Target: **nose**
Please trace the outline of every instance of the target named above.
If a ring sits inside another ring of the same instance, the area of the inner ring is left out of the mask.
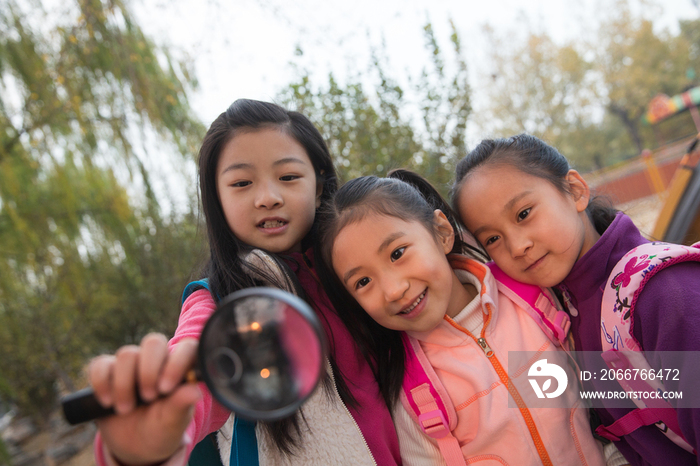
[[[395,302],[401,300],[406,294],[409,288],[409,281],[403,277],[391,274],[384,277],[383,278],[382,282],[385,299],[389,302]]]
[[[509,239],[509,247],[512,257],[520,257],[525,256],[533,245],[533,243],[529,236],[525,235],[518,235],[512,236]]]
[[[271,183],[260,183],[256,192],[255,206],[257,208],[271,209],[283,205],[283,198],[278,188],[274,183],[270,182]]]

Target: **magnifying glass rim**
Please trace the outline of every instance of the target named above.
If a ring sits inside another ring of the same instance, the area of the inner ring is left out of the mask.
[[[234,301],[251,297],[261,297],[279,300],[289,305],[299,312],[305,318],[318,337],[321,347],[321,357],[319,363],[319,372],[320,376],[312,390],[307,395],[293,403],[281,408],[273,410],[258,410],[232,406],[220,393],[205,370],[205,362],[204,345],[200,344],[198,348],[198,361],[202,378],[216,400],[231,411],[237,416],[253,420],[271,421],[287,417],[297,411],[300,406],[314,393],[323,375],[327,350],[327,344],[324,331],[316,314],[304,300],[288,292],[273,287],[256,287],[244,289],[231,293],[219,302],[217,309],[207,321],[202,331],[200,339],[204,339],[206,334],[214,325],[214,317]]]

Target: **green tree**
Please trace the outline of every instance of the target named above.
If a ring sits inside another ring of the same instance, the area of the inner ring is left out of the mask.
[[[596,81],[592,72],[593,64],[584,58],[585,50],[575,43],[557,44],[545,33],[526,31],[524,41],[506,42],[490,28],[485,28],[493,68],[485,88],[486,108],[479,121],[484,132],[499,137],[507,137],[524,132],[534,135],[555,146],[580,169],[586,170],[607,162],[608,147],[622,135],[622,128],[607,119],[604,125],[599,124],[596,110],[599,106],[600,99]]]
[[[202,241],[197,241],[194,186],[182,186],[191,202],[165,213],[160,205],[178,202],[153,188],[155,180],[149,169],[159,157],[174,166],[190,164],[204,130],[189,108],[187,95],[196,83],[185,65],[172,58],[167,48],[154,45],[135,22],[122,1],[77,0],[63,5],[60,15],[46,13],[40,1],[27,5],[11,0],[0,0],[0,355],[0,372],[8,386],[5,394],[26,413],[43,413],[54,405],[57,386],[72,390],[88,357],[102,351],[112,351],[123,342],[136,341],[149,330],[171,331],[179,311],[178,291],[192,271],[193,257],[201,257]]]
[[[679,57],[687,57],[687,64],[686,77],[688,81],[688,85],[697,85],[700,80],[699,72],[700,74],[700,19],[694,20],[682,20],[679,22],[680,32],[673,47],[678,50]]]
[[[471,111],[470,90],[467,80],[467,69],[459,38],[453,23],[450,41],[454,61],[446,65],[444,54],[438,43],[431,25],[427,23],[424,32],[430,63],[407,89],[402,88],[388,70],[388,60],[377,50],[373,51],[371,63],[366,74],[349,77],[347,84],[340,84],[331,73],[327,84],[317,85],[312,82],[308,72],[302,71],[298,80],[280,93],[280,101],[310,117],[329,143],[332,154],[342,177],[347,180],[363,175],[374,174],[382,177],[392,168],[410,168],[424,175],[445,193],[453,176],[455,162],[465,155],[465,136],[467,120]],[[376,84],[368,86],[364,83],[372,78]]]
[[[601,73],[605,91],[606,106],[609,112],[618,118],[624,126],[637,153],[653,144],[650,133],[645,136],[641,127],[641,118],[646,111],[650,101],[658,93],[673,95],[682,91],[688,82],[686,75],[689,63],[688,50],[683,48],[680,41],[667,31],[655,32],[653,21],[636,16],[631,12],[628,0],[618,0],[610,17],[602,22],[599,29],[599,36],[595,49],[595,70]]]
[[[642,118],[651,99],[658,93],[673,95],[684,90],[694,83],[694,70],[698,62],[698,21],[681,24],[681,33],[675,36],[665,30],[656,32],[653,21],[632,13],[628,0],[619,0],[605,17],[587,29],[592,32],[590,38],[561,44],[554,41],[546,33],[523,31],[525,41],[506,40],[487,28],[486,33],[489,38],[492,69],[485,88],[487,97],[482,119],[484,132],[498,136],[508,136],[525,131],[540,137],[556,147],[582,170],[602,167],[640,153],[643,148],[655,146],[653,131],[642,125]]]

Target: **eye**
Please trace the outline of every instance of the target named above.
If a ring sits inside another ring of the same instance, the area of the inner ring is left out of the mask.
[[[240,181],[233,183],[229,186],[236,187],[244,187],[249,185],[252,183],[249,181]]]
[[[355,286],[355,290],[357,290],[364,287],[368,284],[369,284],[370,280],[368,277],[363,277],[356,282]]]
[[[300,178],[302,177],[298,175],[285,175],[278,178],[282,181],[293,181]]]
[[[391,258],[392,262],[396,261],[402,257],[404,253],[406,248],[405,247],[401,247],[394,250],[391,254]]]
[[[488,238],[487,238],[485,242],[484,241],[484,246],[488,246],[492,244],[500,238],[499,236],[493,236]]]
[[[518,221],[521,221],[525,219],[529,214],[531,210],[531,208],[527,208],[518,213]]]

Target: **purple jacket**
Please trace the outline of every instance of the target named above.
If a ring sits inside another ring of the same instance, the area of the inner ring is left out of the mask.
[[[662,270],[648,282],[639,296],[632,319],[632,332],[645,351],[700,351],[700,263],[680,263]],[[602,293],[612,269],[621,257],[634,247],[647,242],[628,216],[618,213],[615,219],[594,246],[579,260],[565,280],[559,287],[569,293],[579,314],[570,320],[576,351],[602,351],[600,323]],[[698,457],[676,446],[654,426],[645,426],[615,443],[632,465],[668,465],[679,466],[700,464]],[[688,399],[692,393],[696,404],[700,391],[699,352],[696,358],[687,358],[680,370],[680,382],[664,381],[667,391],[682,391]],[[686,439],[696,450],[700,451],[700,409],[681,408],[677,410],[680,427]],[[596,410],[603,424],[608,425],[631,410],[626,408],[601,409]],[[665,367],[662,360],[650,360],[652,367]],[[594,380],[585,389],[596,389],[599,383]]]

